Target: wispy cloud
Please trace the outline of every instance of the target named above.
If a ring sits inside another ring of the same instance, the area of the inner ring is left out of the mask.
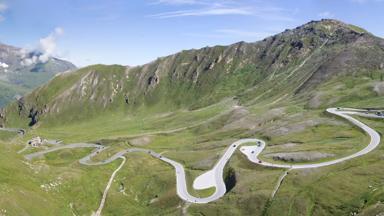
[[[156,0],[149,4],[155,5],[158,4],[168,5],[172,5],[177,6],[184,5],[195,6],[193,5],[217,6],[223,6],[232,4],[232,5],[236,4],[240,4],[238,0]]]
[[[183,6],[185,10],[178,10],[170,11],[149,15],[149,17],[162,19],[169,18],[184,17],[213,16],[235,15],[240,16],[254,16],[265,20],[290,21],[294,20],[290,17],[289,13],[292,12],[278,7],[264,6],[261,4],[256,5],[246,1],[223,0],[219,1],[193,0],[159,0],[154,3],[161,4]]]
[[[183,35],[190,37],[207,38],[233,39],[238,40],[240,40],[257,41],[275,34],[279,32],[280,31],[250,31],[238,29],[218,29],[208,33],[187,33]]]
[[[0,2],[0,22],[4,21],[5,19],[4,14],[8,9],[8,5],[6,3],[2,2]]]
[[[349,0],[352,2],[362,4],[372,2],[377,2],[378,3],[383,2],[384,4],[384,0]]]
[[[252,11],[248,8],[236,8],[223,7],[219,8],[210,8],[191,10],[181,10],[162,13],[151,15],[150,16],[150,17],[159,18],[172,18],[177,17],[198,16],[207,16],[228,15],[251,15]]]
[[[0,11],[1,13],[5,12],[8,8],[8,5],[6,3],[2,2],[0,4]]]
[[[333,18],[336,16],[334,14],[328,11],[324,11],[318,14],[319,19],[320,18]]]
[[[193,5],[202,4],[204,3],[198,0],[159,0],[152,3],[153,4],[161,4],[178,5]]]

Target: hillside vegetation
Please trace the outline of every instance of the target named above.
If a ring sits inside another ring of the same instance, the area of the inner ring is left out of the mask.
[[[9,174],[9,181],[18,177],[20,188],[13,189],[33,194],[36,190],[37,198],[33,206],[18,204],[8,207],[10,202],[16,203],[19,198],[15,191],[4,192],[11,198],[0,203],[0,207],[13,212],[33,212],[30,214],[67,215],[89,215],[96,209],[109,176],[119,163],[98,167],[84,167],[76,161],[87,154],[89,150],[65,150],[51,154],[28,163],[14,153],[23,148],[29,139],[36,136],[61,140],[66,144],[80,142],[99,143],[110,147],[107,152],[98,155],[96,159],[101,161],[124,148],[137,147],[151,149],[183,164],[186,168],[190,193],[199,196],[206,196],[213,191],[194,191],[191,186],[193,179],[212,167],[228,145],[237,139],[254,137],[265,140],[268,145],[260,157],[266,161],[279,160],[287,155],[292,156],[291,163],[301,163],[307,161],[324,161],[352,154],[363,148],[369,141],[369,137],[347,122],[324,112],[329,107],[383,108],[384,56],[384,40],[373,35],[358,27],[333,20],[314,21],[255,43],[242,42],[228,46],[219,46],[185,51],[161,58],[142,66],[128,67],[117,65],[95,65],[55,76],[52,80],[1,111],[1,123],[7,127],[19,127],[28,129],[25,137],[13,137],[6,133],[1,136],[5,146],[0,151],[12,152],[3,162],[9,167],[19,171],[13,176],[6,167],[0,169]],[[108,196],[103,215],[180,215],[186,211],[191,215],[373,215],[383,212],[384,185],[382,164],[384,148],[383,146],[368,155],[337,165],[319,169],[293,171],[287,176],[275,197],[271,200],[271,194],[283,170],[263,167],[252,164],[237,151],[228,164],[226,173],[230,173],[234,186],[221,200],[204,205],[186,205],[176,195],[174,171],[170,166],[140,153],[127,155],[127,162],[117,176]],[[380,120],[360,119],[379,132],[384,134],[384,123]],[[59,179],[61,183],[54,189],[45,191],[38,186]],[[51,212],[36,209],[45,205],[40,196],[50,201]],[[29,172],[29,179],[19,179],[20,172]],[[305,160],[291,155],[306,155]],[[28,149],[28,153],[39,149]],[[272,156],[279,155],[280,159]]]

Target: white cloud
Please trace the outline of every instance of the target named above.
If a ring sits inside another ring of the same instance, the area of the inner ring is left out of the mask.
[[[150,4],[154,5],[158,4],[171,5],[190,5],[188,6],[196,5],[215,6],[221,6],[236,5],[240,5],[241,3],[241,1],[237,0],[155,0]]]
[[[46,37],[40,39],[39,41],[39,45],[37,49],[35,49],[38,53],[39,54],[27,57],[27,54],[31,52],[25,49],[22,49],[20,54],[23,58],[22,64],[27,66],[35,63],[39,63],[39,62],[43,63],[47,62],[50,58],[54,57],[57,53],[57,40],[60,36],[64,34],[64,30],[60,27],[56,27],[52,33],[51,33]]]
[[[26,57],[25,54],[22,61],[21,60],[21,65],[25,66],[29,66],[31,65],[40,62],[37,60],[39,60],[38,56],[34,55],[30,57]],[[21,51],[22,54],[25,51]]]
[[[375,2],[379,3],[384,2],[384,0],[349,0],[352,2],[362,4],[371,2]]]
[[[5,3],[0,3],[0,12],[3,13],[8,9],[8,5]]]
[[[320,13],[319,12],[318,17],[323,18],[333,18],[336,16],[334,14],[328,11],[325,11]]]
[[[0,67],[4,68],[8,68],[10,66],[5,63],[1,62],[0,62]]]
[[[5,19],[4,15],[2,14],[5,13],[8,9],[8,5],[6,3],[2,2],[0,2],[0,22],[4,21]]]
[[[187,17],[210,16],[239,15],[237,16],[255,16],[261,19],[268,20],[289,21],[293,20],[288,14],[293,12],[281,8],[258,4],[258,5],[248,3],[243,1],[227,0],[216,0],[212,1],[202,0],[157,0],[156,4],[164,4],[171,5],[184,6],[185,10],[177,10],[154,14],[150,15],[149,17],[162,19],[167,18]]]
[[[152,3],[155,4],[165,4],[176,5],[189,4],[187,5],[201,4],[201,2],[197,0],[159,0],[155,2]]]
[[[8,71],[9,65],[5,63],[1,62],[0,63],[0,68],[3,68],[3,72],[7,73]]]
[[[39,55],[39,60],[42,62],[46,62],[55,54],[57,46],[56,42],[58,37],[62,35],[64,32],[63,28],[57,27],[51,34],[44,38],[40,39],[40,44],[39,48],[42,53],[43,53],[40,57]]]
[[[159,4],[168,5],[178,6],[185,5],[194,6],[198,5],[213,6],[223,6],[231,4],[234,5],[240,3],[232,0],[189,0],[156,0],[149,4],[155,5]]]
[[[233,15],[251,15],[252,11],[248,8],[205,8],[207,9],[187,10],[183,10],[168,12],[151,15],[150,17],[161,18],[171,18],[177,17],[198,16],[202,16]]]

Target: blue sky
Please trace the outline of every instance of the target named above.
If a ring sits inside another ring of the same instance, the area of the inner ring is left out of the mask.
[[[198,48],[215,45],[225,45],[240,41],[247,41],[252,42],[280,32],[288,28],[293,28],[312,20],[318,20],[322,18],[332,18],[360,26],[380,37],[384,37],[383,20],[384,0],[242,0],[59,0],[0,0],[0,42],[29,49],[39,49],[47,52],[47,54],[67,59],[80,66],[98,63],[110,64],[137,65],[146,63],[159,57],[174,53],[185,49]]]

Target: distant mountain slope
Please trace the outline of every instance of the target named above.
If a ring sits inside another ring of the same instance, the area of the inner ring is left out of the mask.
[[[72,63],[55,58],[50,58],[45,62],[38,61],[37,58],[42,54],[35,52],[31,52],[29,53],[19,48],[3,44],[0,44],[0,88],[4,90],[0,92],[0,107],[3,106],[10,101],[17,95],[22,95],[27,92],[48,81],[56,74],[62,72],[75,69],[76,68]]]
[[[150,107],[158,111],[170,110],[178,108],[192,109],[209,105],[227,97],[235,97],[242,103],[256,103],[263,100],[272,99],[276,101],[287,99],[304,101],[309,104],[316,94],[317,90],[333,80],[339,79],[341,83],[355,77],[369,77],[383,79],[384,59],[384,40],[373,35],[360,28],[334,20],[323,20],[311,22],[291,30],[287,30],[279,34],[255,43],[240,42],[229,46],[208,47],[197,50],[189,50],[158,59],[148,64],[136,67],[110,66],[97,65],[81,69],[76,72],[63,74],[54,78],[50,83],[41,87],[18,102],[6,108],[4,112],[13,121],[33,124],[42,119],[46,120],[59,118],[63,120],[87,118],[112,110],[131,111]],[[339,98],[327,103],[331,105],[343,100],[350,92],[341,92]]]

